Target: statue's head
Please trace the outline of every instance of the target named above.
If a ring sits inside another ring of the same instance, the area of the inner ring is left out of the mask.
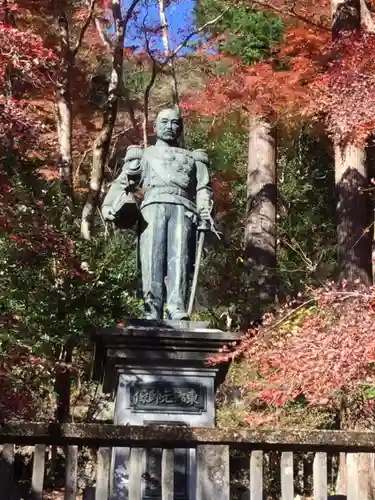
[[[171,108],[169,109],[165,109],[159,112],[156,119],[155,126],[155,130],[157,138],[166,142],[170,144],[175,144],[178,140],[181,134],[182,130],[182,119],[179,110],[176,108]]]

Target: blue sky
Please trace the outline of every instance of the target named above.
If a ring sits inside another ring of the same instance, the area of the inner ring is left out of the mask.
[[[195,29],[195,19],[194,12],[195,0],[171,0],[169,7],[165,10],[169,26],[170,42],[172,50],[180,44],[185,38],[185,37]],[[140,9],[139,19],[141,23],[145,17],[147,26],[154,26],[160,24],[157,0],[141,0],[142,5]],[[126,45],[127,46],[137,45],[144,46],[144,36],[139,37],[139,31],[136,27],[136,23],[132,21],[128,27]],[[153,48],[162,49],[162,41],[157,37],[153,37]],[[123,0],[123,8],[130,6],[131,0]],[[193,37],[191,41],[197,41],[197,37]],[[182,50],[181,55],[185,52]]]

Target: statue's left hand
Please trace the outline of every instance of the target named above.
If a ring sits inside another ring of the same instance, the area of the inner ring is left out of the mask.
[[[200,219],[203,221],[210,222],[211,220],[211,209],[208,207],[203,207],[199,212]]]
[[[221,239],[220,236],[219,232],[216,230],[214,221],[213,220],[211,213],[212,209],[212,204],[211,202],[211,206],[202,207],[199,211],[200,221],[200,223],[198,227],[198,231],[210,231],[214,233],[219,238],[217,239]]]

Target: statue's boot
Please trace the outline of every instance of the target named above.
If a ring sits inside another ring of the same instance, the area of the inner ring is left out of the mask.
[[[188,314],[184,311],[175,311],[173,314],[169,314],[168,312],[168,319],[174,320],[177,321],[187,321],[190,319]]]

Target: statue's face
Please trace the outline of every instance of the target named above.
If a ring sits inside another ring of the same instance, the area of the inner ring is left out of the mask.
[[[155,128],[156,134],[158,138],[168,143],[173,143],[179,138],[181,131],[182,126],[182,122],[179,114],[177,110],[171,109],[167,109],[160,112],[156,119]]]

